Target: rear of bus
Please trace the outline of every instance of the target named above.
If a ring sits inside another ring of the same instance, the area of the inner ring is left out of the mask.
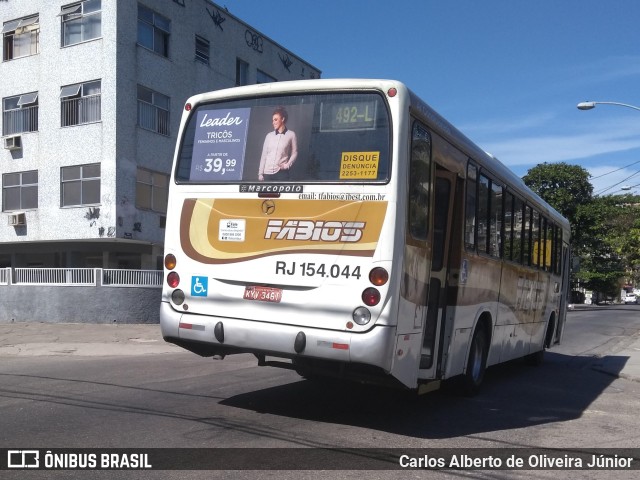
[[[403,237],[402,215],[397,218],[397,172],[392,172],[393,149],[402,151],[406,145],[392,145],[392,112],[408,112],[405,88],[393,82],[319,80],[248,86],[194,96],[185,104],[171,180],[165,242],[165,275],[160,316],[163,338],[202,356],[254,353],[260,364],[294,368],[304,375],[350,373],[358,377],[389,373],[396,340],[395,317],[399,274],[393,269],[394,247]],[[284,159],[295,150],[295,159],[270,178],[264,166]],[[277,111],[286,118],[286,130],[277,136],[273,121]]]

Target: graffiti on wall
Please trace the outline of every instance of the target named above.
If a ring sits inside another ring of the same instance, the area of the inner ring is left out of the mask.
[[[207,7],[207,11],[212,19],[212,20],[216,27],[220,28],[220,30],[224,31],[222,27],[222,23],[226,21],[226,18],[222,16],[220,12],[217,10],[214,11],[216,12],[210,11]]]
[[[286,70],[290,72],[290,68],[293,63],[291,59],[288,54],[283,54],[279,53],[279,57],[282,63]]]
[[[245,33],[245,39],[248,46],[259,53],[263,53],[264,38],[260,35],[247,29]]]

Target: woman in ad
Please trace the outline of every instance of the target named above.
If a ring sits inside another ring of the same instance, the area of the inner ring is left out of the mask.
[[[295,132],[288,129],[286,125],[288,117],[287,110],[283,107],[277,107],[274,111],[272,117],[273,130],[266,135],[263,146],[260,162],[258,176],[259,181],[286,181],[290,180],[290,170],[297,158],[298,152],[297,138]]]

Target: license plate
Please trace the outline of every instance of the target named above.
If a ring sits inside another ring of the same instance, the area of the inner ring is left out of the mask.
[[[257,286],[246,286],[243,299],[276,303],[280,303],[282,296],[282,290],[278,288]]]

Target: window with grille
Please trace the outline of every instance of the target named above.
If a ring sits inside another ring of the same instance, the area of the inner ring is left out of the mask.
[[[169,120],[169,97],[142,86],[138,84],[138,91],[137,95],[138,103],[138,125],[142,128],[166,135],[170,135]]]
[[[201,37],[196,35],[195,40],[195,60],[199,61],[208,65],[210,57],[210,45],[209,41]]]
[[[101,80],[84,83],[80,83],[61,87],[60,97],[61,103],[61,126],[64,127],[101,121]]]
[[[32,92],[21,95],[3,98],[2,135],[5,136],[26,132],[38,131],[38,92]]]

